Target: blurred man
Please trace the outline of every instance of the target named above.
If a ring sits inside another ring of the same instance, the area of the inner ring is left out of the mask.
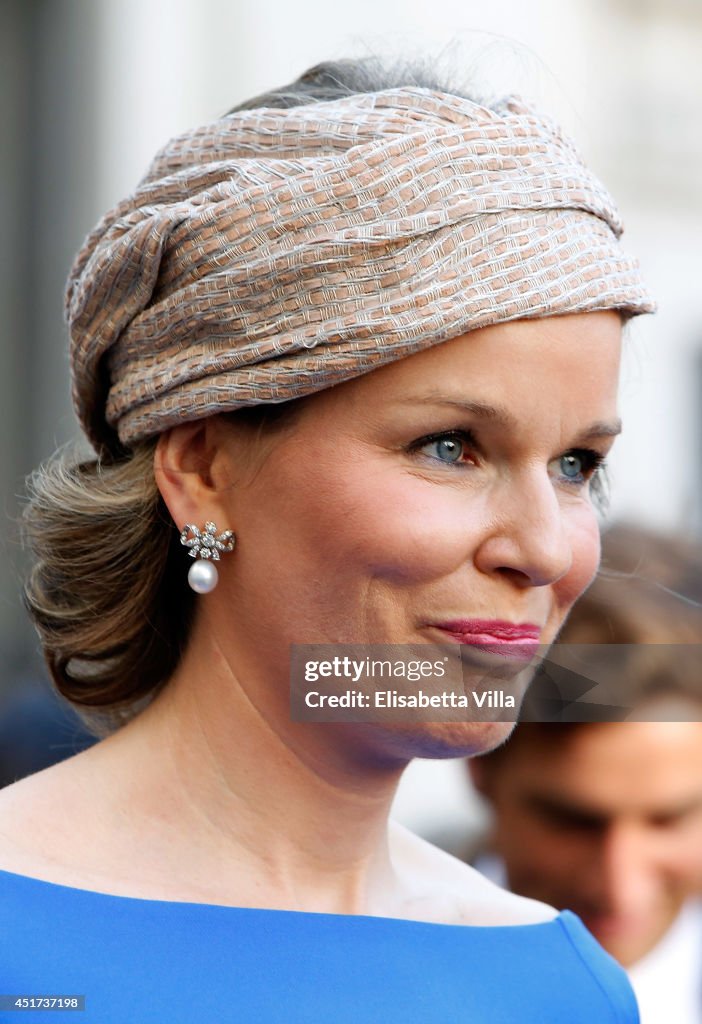
[[[495,821],[490,849],[499,858],[475,863],[514,891],[576,912],[600,942],[629,972],[642,1008],[642,1023],[666,1020],[670,1024],[702,1023],[702,906],[694,897],[702,880],[702,725],[698,722],[631,722],[572,725],[523,724],[502,751],[469,762],[475,785],[493,806]]]
[[[702,619],[699,603],[702,574],[698,549],[621,527],[605,540],[604,572],[576,608],[560,638],[560,642],[625,644],[628,700],[634,699],[633,721],[567,724],[521,723],[505,746],[469,763],[472,780],[494,811],[494,826],[486,850],[473,862],[511,890],[576,912],[603,946],[628,969],[641,1006],[642,1024],[702,1024],[702,820],[702,704],[700,700]],[[658,643],[653,663],[638,656],[644,643]],[[677,721],[662,721],[674,696]]]

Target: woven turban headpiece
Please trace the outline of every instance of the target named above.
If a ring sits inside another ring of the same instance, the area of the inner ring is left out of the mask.
[[[607,309],[633,314],[653,311],[635,262],[620,249],[621,223],[613,201],[557,126],[513,96],[491,109],[453,95],[407,87],[284,109],[257,109],[238,112],[175,138],[158,154],[135,193],[106,215],[87,239],[72,268],[67,295],[75,405],[87,434],[98,447],[128,446],[182,422],[258,403],[279,402],[315,392],[479,327],[508,320]]]

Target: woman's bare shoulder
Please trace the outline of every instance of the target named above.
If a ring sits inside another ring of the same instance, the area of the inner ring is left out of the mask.
[[[69,760],[42,770],[0,789],[0,869],[41,877],[57,871],[57,865],[70,862],[81,843],[85,844],[85,825],[95,815],[88,784],[88,768],[82,753]]]
[[[493,926],[537,924],[555,920],[559,911],[544,903],[510,893],[486,878],[475,869],[431,844],[397,823],[392,824],[392,848],[406,876],[412,878],[417,886],[426,886],[427,896],[447,908],[451,908],[450,915],[455,923],[479,926]]]

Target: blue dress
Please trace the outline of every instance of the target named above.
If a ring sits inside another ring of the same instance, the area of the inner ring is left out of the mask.
[[[106,895],[0,871],[0,996],[85,996],[85,1011],[31,1009],[22,1012],[0,1010],[0,1021],[10,1024],[57,1024],[61,1019],[83,1024],[373,1024],[616,1024],[638,1024],[636,1002],[623,971],[603,952],[576,916],[566,911],[547,923],[493,927],[434,924],[384,918],[239,908]]]

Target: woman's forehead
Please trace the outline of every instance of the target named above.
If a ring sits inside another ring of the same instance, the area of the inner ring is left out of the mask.
[[[622,331],[621,320],[616,313],[606,311],[550,318],[503,323],[473,331],[387,365],[332,389],[329,396],[346,394],[350,399],[365,400],[376,394],[386,403],[392,402],[473,406],[473,411],[489,420],[507,419],[512,400],[522,391],[566,387],[563,398],[571,403],[578,392],[598,393],[604,399],[615,397],[618,378]]]

